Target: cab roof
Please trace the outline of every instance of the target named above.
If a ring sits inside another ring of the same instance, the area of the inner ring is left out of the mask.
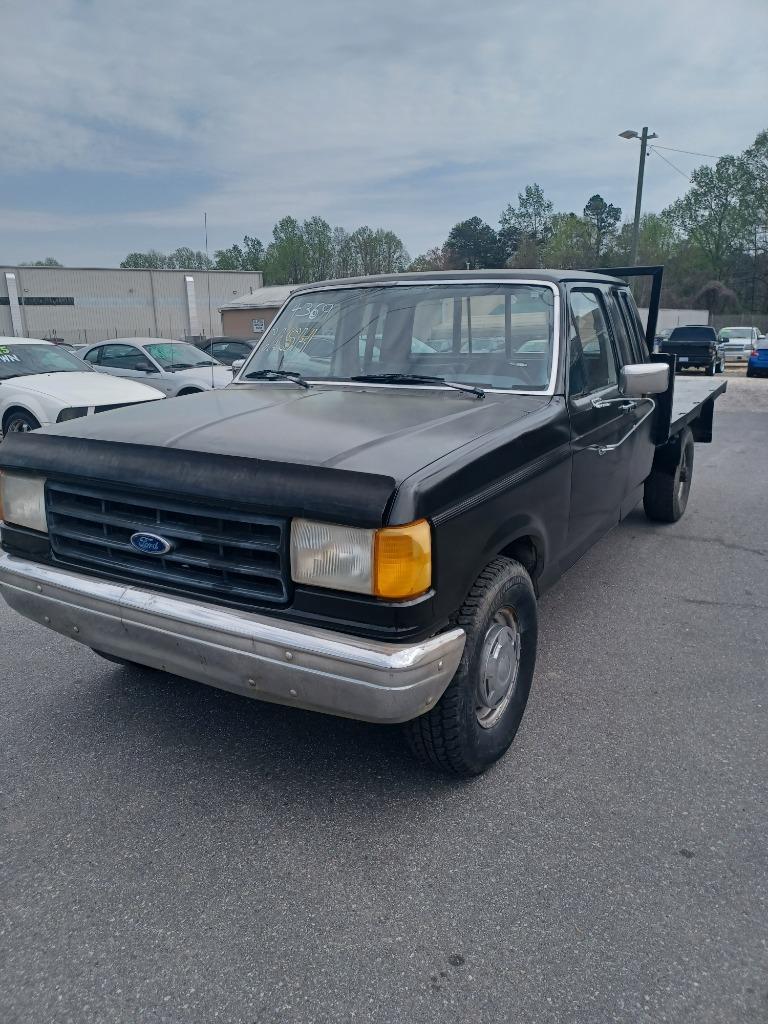
[[[414,273],[384,274],[360,277],[320,281],[296,286],[291,295],[323,288],[359,286],[375,287],[382,284],[413,283],[433,284],[457,282],[480,282],[495,281],[512,283],[516,281],[539,281],[556,284],[573,281],[618,284],[625,285],[624,281],[617,277],[591,271],[543,269],[490,269],[488,270],[468,270],[434,271]]]

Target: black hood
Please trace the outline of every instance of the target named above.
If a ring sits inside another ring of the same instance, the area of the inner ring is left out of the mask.
[[[234,500],[289,506],[293,514],[346,514],[347,521],[380,522],[398,485],[442,457],[543,407],[550,399],[536,396],[492,395],[481,400],[470,394],[441,390],[317,386],[308,391],[287,385],[258,384],[239,386],[83,418],[40,432],[11,435],[0,448],[0,465],[38,469],[42,472],[72,475],[187,493],[230,494]]]

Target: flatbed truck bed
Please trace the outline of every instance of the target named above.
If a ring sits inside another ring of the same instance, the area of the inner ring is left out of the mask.
[[[727,390],[727,380],[723,379],[718,380],[708,377],[697,379],[675,377],[670,426],[670,436],[677,436],[686,426],[690,425],[696,441],[706,443],[712,440],[712,420],[715,400]]]

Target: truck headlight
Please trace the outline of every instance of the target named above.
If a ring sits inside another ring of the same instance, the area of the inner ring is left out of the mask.
[[[421,520],[407,525],[370,530],[330,524],[303,519],[293,519],[291,527],[291,574],[295,582],[314,586],[367,594],[390,599],[403,599],[424,593],[431,586],[431,532],[427,520]]]
[[[0,519],[10,524],[27,528],[40,532],[48,533],[45,506],[45,478],[14,472],[0,471]]]

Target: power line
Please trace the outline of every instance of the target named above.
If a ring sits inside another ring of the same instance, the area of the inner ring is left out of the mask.
[[[648,150],[656,155],[690,182],[690,175],[687,174],[674,164],[661,153],[657,151],[656,147],[650,146]]]
[[[690,155],[699,156],[714,159],[719,159],[719,157],[711,154],[707,154],[675,148],[676,147],[655,146],[652,148],[662,149],[675,152],[684,153]]]

